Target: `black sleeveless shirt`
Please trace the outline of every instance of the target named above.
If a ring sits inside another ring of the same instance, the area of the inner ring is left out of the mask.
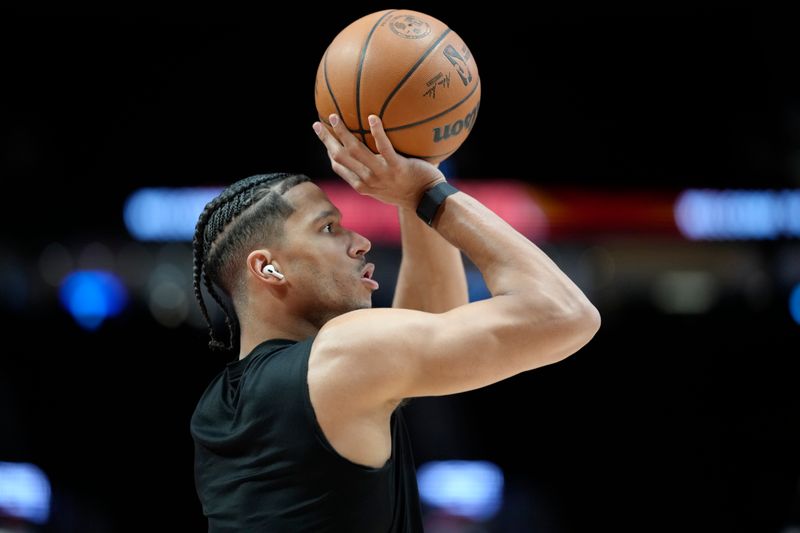
[[[391,418],[392,455],[383,467],[373,468],[353,463],[336,452],[327,440],[318,424],[309,396],[307,382],[308,360],[314,336],[305,340],[271,339],[260,344],[245,358],[231,363],[209,386],[199,401],[191,421],[191,432],[195,445],[195,484],[211,532],[261,532],[422,532],[421,512],[411,448],[401,410],[396,409]]]

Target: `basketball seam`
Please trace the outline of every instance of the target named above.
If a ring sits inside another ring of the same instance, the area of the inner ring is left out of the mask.
[[[433,157],[440,157],[451,154],[459,149],[457,148],[443,153],[442,154],[424,155],[409,154],[408,152],[402,152],[399,150],[394,150],[396,152],[404,157],[415,157],[418,159],[423,159]],[[359,134],[364,133],[371,133],[368,131],[362,131],[347,129],[351,133],[355,133]],[[329,126],[333,127],[328,121],[323,118],[322,121]]]
[[[389,132],[412,127],[428,122],[452,111],[458,107],[472,96],[480,85],[480,79],[478,78],[475,85],[469,94],[447,109],[430,117],[421,120],[416,122],[390,128],[386,128],[385,131]]]
[[[385,133],[416,126],[435,119],[454,110],[474,94],[480,84],[480,78],[478,78],[475,85],[468,95],[447,109],[435,115],[416,122],[387,128],[384,128]],[[362,134],[371,133],[371,130],[348,130],[352,133],[357,134]]]
[[[400,81],[387,97],[380,111],[379,116],[382,120],[385,111],[388,105],[394,96],[410,77],[424,61],[438,46],[444,38],[447,35],[451,32],[451,28],[446,28],[442,34],[426,51],[411,68]]]
[[[330,95],[333,101],[338,116],[342,117],[342,115],[339,106],[329,82],[328,78],[327,69],[327,59],[328,51],[327,49],[323,58],[323,68],[325,81]],[[320,119],[327,123],[326,117],[320,117]],[[342,119],[344,123],[344,119],[342,118]]]
[[[426,155],[422,155],[408,154],[410,153],[400,151],[395,149],[395,152],[400,155],[405,157],[422,158],[427,158],[444,156],[455,152],[458,148],[441,154]],[[370,131],[362,130],[363,131],[347,129],[348,131],[354,134],[362,134],[371,133]],[[327,125],[333,127],[325,118],[320,120]]]
[[[371,131],[369,130],[365,130],[351,129],[347,126],[346,128],[350,133],[358,135],[362,134],[371,133]],[[333,125],[327,120],[323,118],[320,118],[321,121],[328,126],[332,127],[333,129]]]
[[[421,155],[409,154],[404,152],[396,151],[396,153],[402,156],[407,157],[423,159],[429,158],[446,156],[453,153],[459,149],[457,148],[455,149],[441,154],[425,155]]]
[[[372,36],[379,25],[386,17],[396,10],[389,10],[377,20],[369,32],[362,48],[359,61],[356,84],[356,109],[359,127],[359,131],[364,131],[361,115],[360,96],[361,81],[363,70],[363,66],[367,50]],[[361,134],[362,140],[366,145],[366,138],[363,132]]]

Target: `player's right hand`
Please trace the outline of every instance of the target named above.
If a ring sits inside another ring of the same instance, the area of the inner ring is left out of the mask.
[[[316,133],[325,146],[334,172],[345,180],[360,194],[370,196],[380,201],[414,211],[426,189],[447,180],[438,168],[424,160],[404,157],[396,153],[378,117],[374,115],[369,116],[370,128],[379,153],[375,154],[349,131],[339,117],[334,114],[329,117],[332,128],[320,122],[315,122],[313,126]]]

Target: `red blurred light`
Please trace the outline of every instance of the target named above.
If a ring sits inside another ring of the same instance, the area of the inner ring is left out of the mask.
[[[508,180],[495,180],[491,181],[452,181],[453,185],[481,202],[521,233],[531,238],[540,239],[546,236],[548,224],[546,215],[530,195],[526,185],[519,182]],[[397,208],[366,196],[360,195],[345,183],[333,181],[317,182],[332,202],[342,213],[342,224],[347,228],[363,235],[374,243],[388,245],[400,245],[401,239]]]

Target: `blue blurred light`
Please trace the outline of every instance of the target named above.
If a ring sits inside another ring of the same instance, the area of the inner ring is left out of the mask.
[[[763,190],[746,191],[724,190],[688,190],[681,194],[675,204],[674,213],[676,224],[683,235],[691,240],[766,240],[784,237],[795,238],[800,237],[800,190],[773,191]]]
[[[793,288],[790,294],[789,303],[789,307],[790,313],[795,322],[800,325],[800,283]]]
[[[132,193],[125,202],[124,211],[124,220],[129,233],[136,239],[142,241],[191,241],[197,221],[206,204],[221,192],[222,188],[143,188]]]
[[[471,268],[466,268],[466,275],[468,287],[468,293],[469,301],[473,302],[490,298],[491,297],[491,293],[485,283],[485,281],[482,275],[477,269]]]
[[[0,462],[0,516],[10,516],[37,524],[45,524],[50,512],[51,486],[44,472],[35,465],[27,463],[18,463]]]
[[[70,313],[79,325],[85,329],[91,331],[97,329],[106,318],[118,315],[123,309],[127,300],[126,290],[123,285],[113,274],[102,271],[78,271],[70,274],[66,277],[60,288],[60,299],[62,304]]]
[[[454,162],[454,158],[449,158],[441,162],[438,166],[439,170],[447,177],[449,182],[455,185],[455,181],[454,176],[456,172],[456,167]]]
[[[488,520],[495,515],[502,505],[504,479],[501,469],[492,463],[483,461],[437,461],[423,464],[418,470],[418,481],[420,496],[424,503],[454,515],[480,521]]]

